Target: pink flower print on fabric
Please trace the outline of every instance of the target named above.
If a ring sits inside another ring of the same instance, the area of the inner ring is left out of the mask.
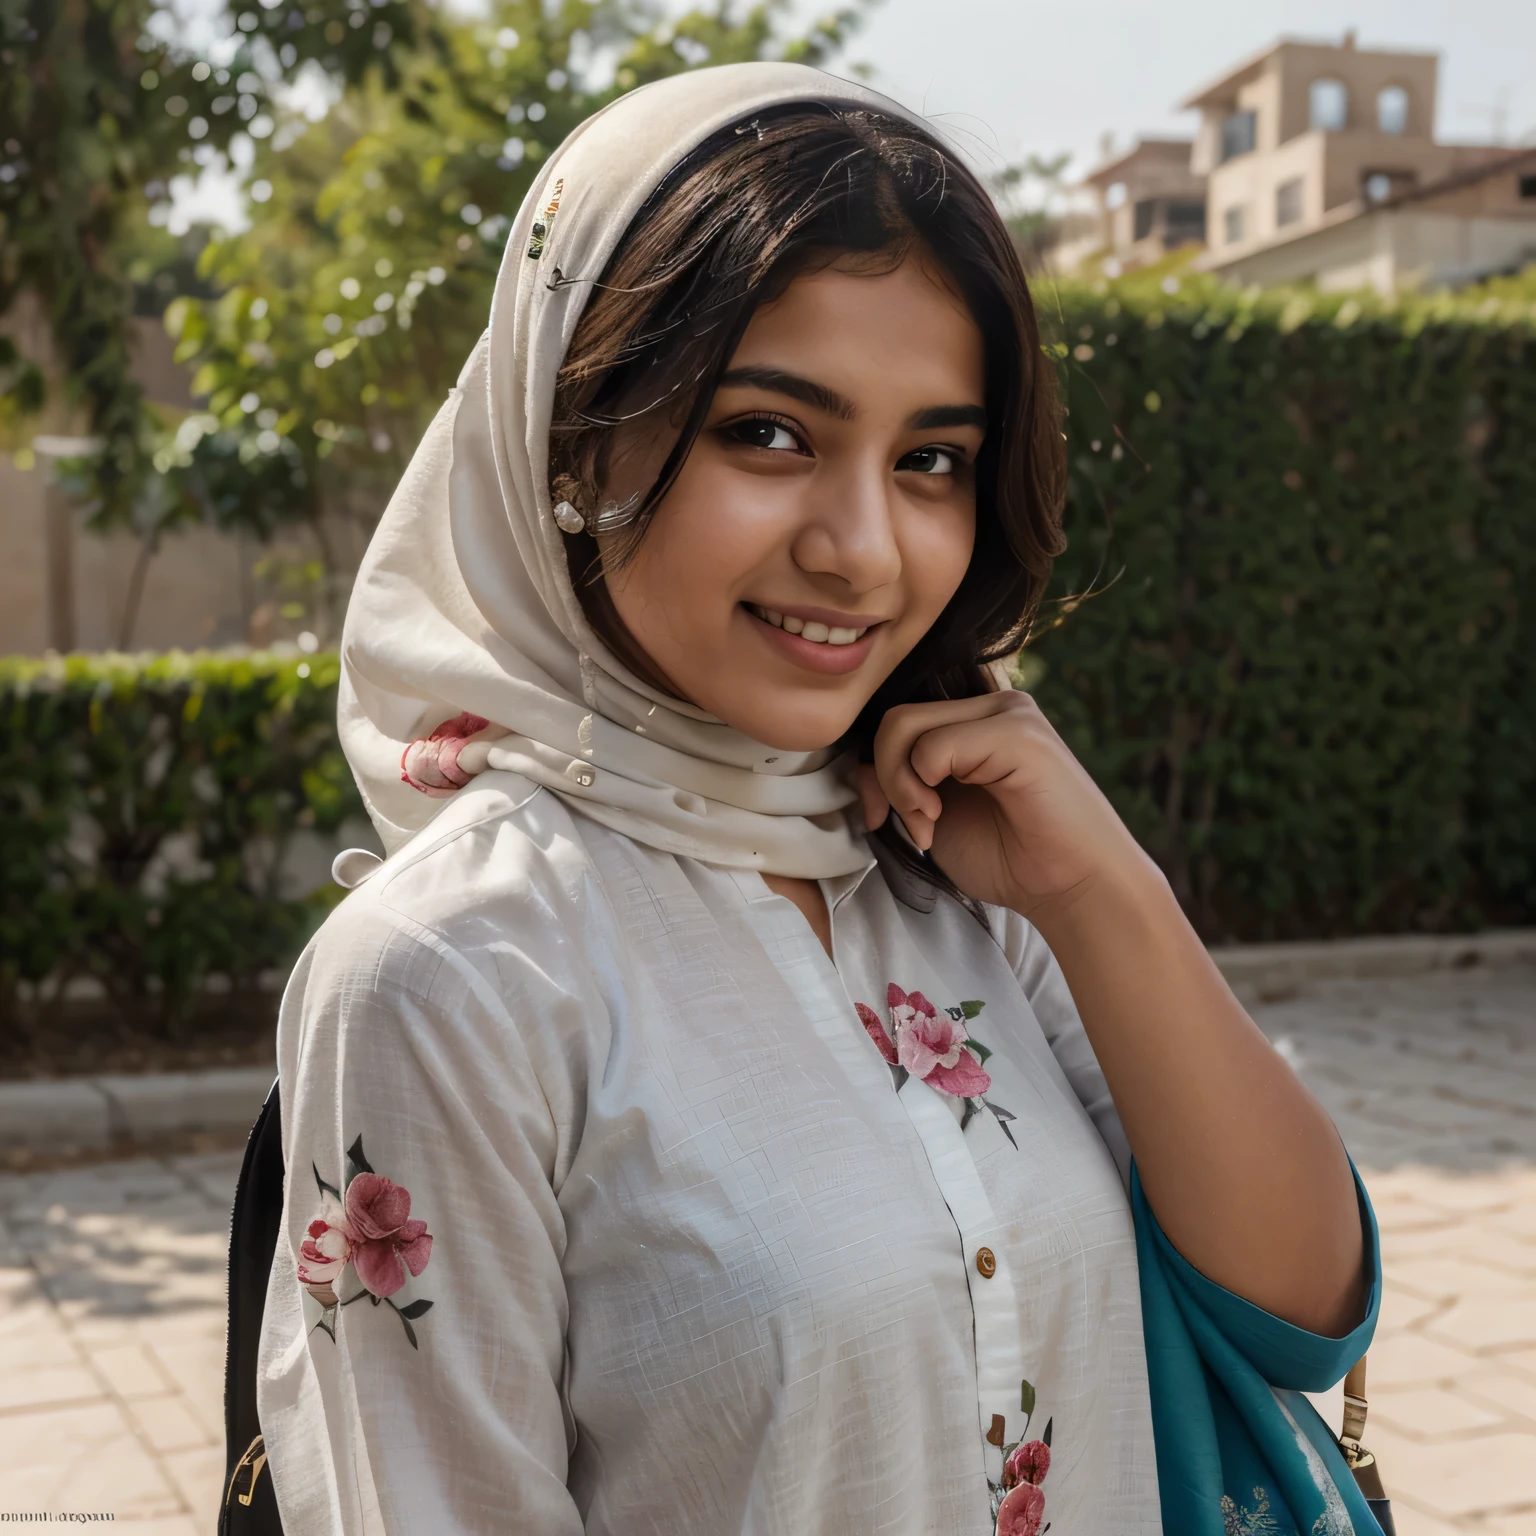
[[[1020,1483],[1006,1494],[998,1510],[996,1525],[996,1536],[1037,1536],[1041,1529],[1045,1508],[1045,1496],[1041,1488],[1027,1483]]]
[[[894,1066],[898,1064],[897,1048],[874,1010],[864,1003],[856,1003],[856,1010],[863,1026],[887,1063]]]
[[[1008,1110],[985,1097],[993,1082],[983,1064],[992,1052],[985,1044],[969,1035],[968,1026],[985,1008],[985,1001],[972,999],[940,1011],[919,991],[908,993],[892,982],[887,989],[889,1031],[875,1010],[862,1002],[854,1003],[859,1021],[890,1069],[897,1093],[914,1076],[939,1091],[961,1099],[964,1105],[960,1122],[962,1132],[982,1109],[989,1110],[1011,1144],[1018,1145],[1008,1123],[1017,1118]]]
[[[459,758],[464,746],[489,726],[489,721],[480,716],[465,712],[438,726],[429,737],[414,740],[405,747],[401,757],[402,781],[432,798],[448,798],[471,781],[473,775],[460,765]]]
[[[1042,1483],[1049,1469],[1051,1458],[1051,1449],[1044,1441],[1036,1440],[1018,1444],[1011,1453],[1005,1465],[1003,1475],[1003,1487],[1010,1489],[1022,1482],[1035,1485]]]
[[[939,1012],[920,992],[907,993],[891,982],[887,995],[898,1060],[909,1073],[939,1090],[959,1097],[983,1096],[990,1088],[992,1079],[966,1045],[967,1033],[964,1025]]]
[[[337,1311],[366,1297],[376,1306],[385,1301],[399,1315],[411,1346],[418,1347],[412,1322],[432,1307],[431,1300],[417,1300],[401,1308],[391,1299],[411,1277],[419,1276],[430,1262],[433,1240],[425,1221],[410,1217],[411,1199],[408,1189],[376,1173],[366,1161],[360,1135],[348,1150],[345,1192],[339,1191],[313,1170],[321,1201],[320,1211],[309,1224],[298,1253],[297,1278],[326,1310],[318,1325],[333,1337]],[[350,1264],[362,1288],[343,1300],[338,1294],[344,1273]]]
[[[353,1256],[353,1240],[347,1225],[343,1207],[333,1194],[322,1191],[320,1214],[310,1223],[300,1248],[297,1270],[298,1279],[322,1305],[329,1307],[338,1304],[334,1285]]]
[[[346,1211],[354,1241],[352,1261],[360,1280],[369,1291],[383,1299],[393,1295],[404,1285],[407,1269],[412,1277],[419,1276],[429,1262],[433,1240],[424,1221],[409,1219],[410,1195],[406,1189],[375,1173],[359,1173],[350,1181],[346,1194]]]
[[[996,1525],[997,1536],[1038,1536],[1045,1513],[1045,1494],[1040,1486],[1049,1470],[1052,1452],[1047,1441],[1035,1440],[1017,1445],[1008,1456],[1003,1473],[1003,1487],[1008,1490],[998,1509]]]

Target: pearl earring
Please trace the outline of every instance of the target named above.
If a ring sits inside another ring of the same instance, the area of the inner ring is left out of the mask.
[[[583,515],[570,500],[562,500],[554,508],[554,517],[557,524],[564,533],[575,535],[583,532],[586,526],[586,521]]]

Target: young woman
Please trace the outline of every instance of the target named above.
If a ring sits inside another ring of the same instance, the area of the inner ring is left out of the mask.
[[[996,676],[1035,608],[1059,542],[1063,439],[1022,271],[986,193],[921,123],[865,90],[794,65],[746,65],[692,74],[627,95],[581,128],[546,164],[510,239],[488,329],[379,526],[346,621],[342,740],[389,853],[333,915],[296,969],[281,1015],[287,1202],[262,1342],[259,1417],[290,1533],[860,1533],[1372,1532],[1317,1421],[1288,1389],[1335,1381],[1365,1347],[1376,1294],[1370,1219],[1332,1125],[1234,1001],[1159,875],[1034,704]]]

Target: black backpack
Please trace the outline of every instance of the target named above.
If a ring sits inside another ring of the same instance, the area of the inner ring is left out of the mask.
[[[249,1137],[236,1190],[231,1223],[229,1266],[229,1302],[225,1397],[226,1439],[226,1475],[217,1536],[284,1536],[257,1414],[257,1356],[268,1283],[282,1222],[284,1171],[279,1084],[274,1081]]]

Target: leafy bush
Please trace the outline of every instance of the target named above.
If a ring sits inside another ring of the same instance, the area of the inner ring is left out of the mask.
[[[1358,296],[1238,292],[1205,279],[1170,276],[1060,291],[1053,315],[1070,408],[1070,546],[1032,651],[1040,699],[1167,873],[1203,934],[1215,940],[1466,926],[1536,917],[1536,304],[1498,294],[1384,301]]]
[[[335,831],[362,807],[334,734],[337,658],[171,653],[157,658],[114,655],[0,661],[0,1020],[14,1015],[21,983],[42,983],[55,999],[74,977],[98,980],[127,1024],[176,1030],[204,979],[217,974],[248,995],[263,968],[288,965],[334,899],[331,886],[296,892],[286,856],[296,838]]]

